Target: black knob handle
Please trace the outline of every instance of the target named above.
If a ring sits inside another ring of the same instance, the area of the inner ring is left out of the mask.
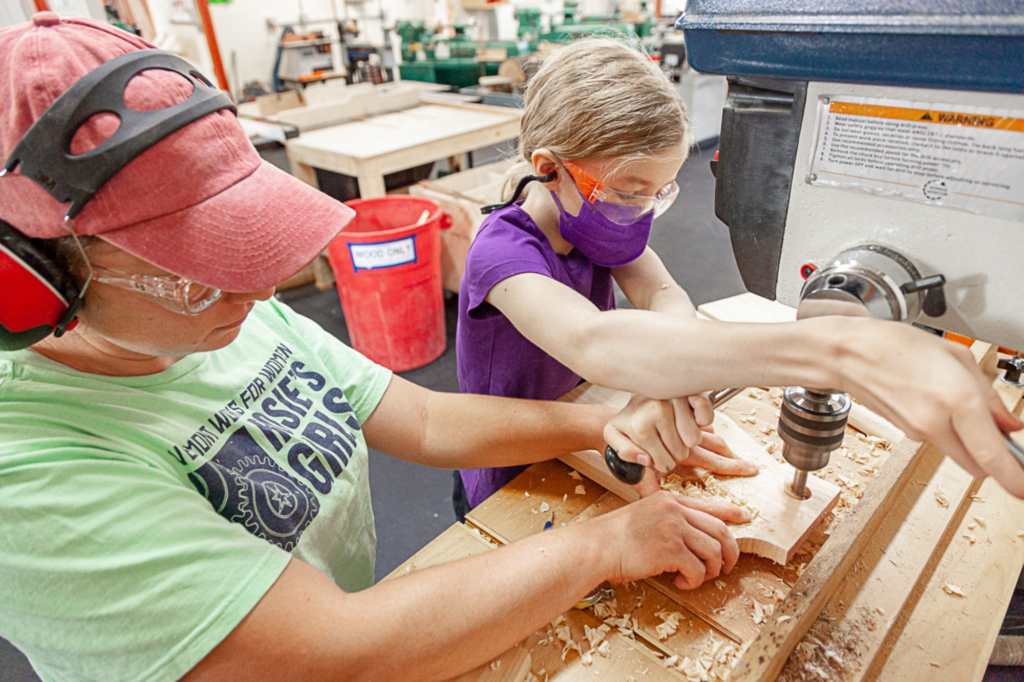
[[[619,457],[617,451],[610,446],[607,446],[605,452],[605,461],[612,474],[619,480],[630,485],[636,485],[643,479],[645,471],[645,467],[639,464],[626,461]]]
[[[940,274],[909,282],[901,286],[901,290],[906,294],[924,292],[924,298],[922,306],[923,312],[930,317],[940,317],[946,314],[947,306],[943,288],[946,281],[944,276]]]

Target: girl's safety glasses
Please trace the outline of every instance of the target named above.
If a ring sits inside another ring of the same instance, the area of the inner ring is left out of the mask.
[[[126,273],[92,265],[93,281],[107,284],[139,293],[150,298],[155,302],[174,312],[186,315],[196,315],[207,309],[223,295],[221,290],[176,276],[150,276]]]
[[[608,187],[602,182],[592,177],[571,161],[561,161],[562,164],[581,196],[605,217],[619,225],[627,225],[635,222],[650,212],[654,211],[654,218],[660,217],[672,204],[680,192],[677,183],[673,181],[653,196],[636,195],[619,191]]]

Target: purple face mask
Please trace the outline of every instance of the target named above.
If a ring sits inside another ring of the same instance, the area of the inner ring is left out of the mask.
[[[601,206],[599,211],[581,195],[582,205],[578,216],[572,216],[566,211],[555,193],[551,192],[559,211],[559,229],[562,237],[596,265],[612,268],[627,264],[639,258],[646,248],[654,217],[654,211],[649,211],[638,219],[624,224],[618,221],[620,215],[623,222],[632,219],[635,214],[635,208],[604,201],[594,201]]]

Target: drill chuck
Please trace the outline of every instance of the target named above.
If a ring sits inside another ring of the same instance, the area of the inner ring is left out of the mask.
[[[827,466],[831,452],[840,446],[843,440],[851,404],[849,397],[845,393],[828,391],[817,391],[800,387],[791,387],[786,389],[781,407],[778,431],[784,443],[783,458],[798,470],[793,485],[793,493],[804,499],[807,472],[819,470]]]

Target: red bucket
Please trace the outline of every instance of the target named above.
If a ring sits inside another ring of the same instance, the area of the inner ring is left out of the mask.
[[[439,230],[450,227],[451,219],[434,200],[409,196],[389,196],[345,202],[357,212],[355,217],[328,247],[329,260],[337,281],[340,299],[353,347],[375,362],[396,371],[410,370],[427,364],[442,354],[447,346],[441,275]]]

